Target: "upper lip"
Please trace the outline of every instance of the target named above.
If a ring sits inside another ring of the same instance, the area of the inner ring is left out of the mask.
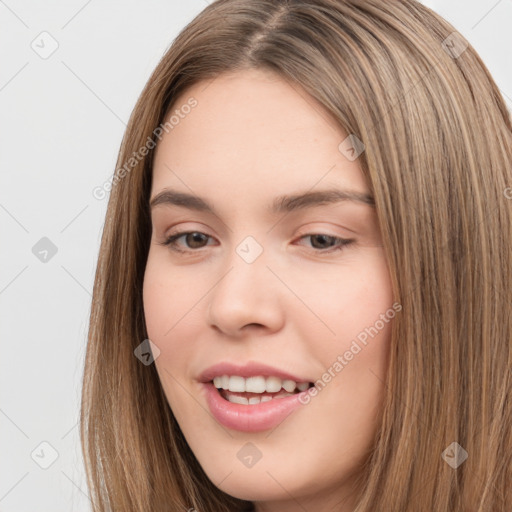
[[[223,375],[234,376],[240,376],[245,378],[255,376],[262,376],[266,377],[273,376],[286,380],[286,379],[294,381],[297,383],[306,382],[312,382],[308,379],[302,378],[274,367],[254,361],[251,361],[243,365],[226,362],[221,362],[210,367],[203,371],[198,378],[199,382],[206,383],[212,381],[214,377]]]

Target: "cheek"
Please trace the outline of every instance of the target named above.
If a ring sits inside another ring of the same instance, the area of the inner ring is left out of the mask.
[[[293,278],[298,285],[295,292],[312,313],[297,315],[295,321],[302,322],[303,329],[309,329],[310,335],[314,335],[313,328],[327,342],[323,345],[328,352],[344,350],[348,349],[352,340],[359,338],[364,341],[366,330],[377,324],[378,330],[385,338],[388,323],[383,324],[380,320],[393,305],[393,297],[389,273],[384,257],[380,249],[372,249],[346,260],[346,265],[319,267],[314,271],[298,274]]]
[[[171,339],[183,320],[187,320],[189,315],[194,315],[193,307],[201,295],[200,280],[190,281],[190,273],[185,278],[185,273],[178,268],[172,269],[164,255],[150,250],[144,276],[143,289],[143,299],[144,313],[149,336],[163,340]]]
[[[160,355],[155,361],[157,370],[162,367],[172,373],[180,364],[184,364],[187,358],[187,348],[188,344],[180,343],[180,350],[176,350],[180,337],[179,332],[194,313],[191,306],[195,303],[190,292],[184,293],[179,281],[179,272],[171,273],[168,265],[152,256],[150,251],[144,277],[143,288],[143,299],[144,315],[149,339],[160,348]],[[166,376],[161,374],[161,379],[168,380]]]
[[[198,344],[194,340],[200,339],[206,325],[204,315],[203,300],[211,284],[208,276],[200,273],[192,273],[183,268],[171,266],[165,254],[150,251],[144,275],[143,288],[143,302],[145,322],[149,339],[158,346],[160,353],[155,360],[155,366],[165,393],[173,410],[188,402],[186,394],[183,396],[183,390],[194,377],[190,362],[197,357]]]
[[[374,426],[373,420],[381,402],[387,364],[392,321],[396,314],[393,304],[393,296],[388,268],[381,250],[376,249],[367,251],[357,259],[337,268],[331,268],[316,274],[311,273],[307,279],[302,278],[300,292],[305,302],[321,321],[317,321],[314,315],[296,315],[296,320],[301,322],[300,329],[305,339],[310,340],[309,349],[311,357],[322,362],[323,374],[319,376],[322,399],[318,403],[338,411],[342,403],[347,416],[338,417],[339,428],[344,431],[358,430],[364,438],[363,430],[368,436]],[[319,339],[318,332],[323,342],[313,344],[312,340]]]
[[[145,272],[143,288],[143,303],[145,320],[149,338],[155,342],[161,338],[170,327],[168,315],[164,313],[172,311],[171,304],[176,298],[169,296],[167,287],[163,279],[156,279],[156,273],[151,265],[148,265]]]
[[[148,337],[159,349],[160,353],[154,362],[167,401],[174,413],[180,415],[180,411],[188,402],[180,392],[184,383],[182,369],[187,367],[192,356],[190,343],[179,343],[184,338],[180,335],[180,331],[186,323],[189,316],[185,316],[181,322],[179,320],[184,314],[187,308],[186,294],[178,292],[179,288],[176,284],[176,280],[169,275],[169,269],[162,265],[158,265],[156,260],[149,257],[145,273],[143,287],[143,297],[144,313]]]

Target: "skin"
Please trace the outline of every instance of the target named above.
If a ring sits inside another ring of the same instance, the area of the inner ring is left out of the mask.
[[[378,425],[391,328],[391,320],[355,355],[307,405],[303,405],[272,430],[254,433],[240,432],[221,426],[210,413],[197,376],[214,363],[259,361],[276,366],[310,381],[318,380],[365,328],[372,326],[393,304],[390,279],[375,210],[369,205],[348,200],[273,216],[265,211],[277,195],[335,187],[369,194],[369,189],[357,160],[349,161],[337,147],[348,136],[313,98],[270,72],[252,69],[219,76],[213,82],[196,84],[175,101],[173,111],[193,96],[199,104],[164,136],[155,150],[151,199],[165,187],[202,196],[215,207],[216,215],[173,205],[159,205],[152,209],[152,237],[143,286],[144,309],[149,338],[161,351],[155,363],[167,400],[191,448],[209,478],[227,494],[255,502],[257,512],[353,510],[354,481],[372,443]],[[248,236],[252,236],[264,250],[250,265],[236,253],[236,247]],[[250,468],[241,463],[236,454],[249,441],[261,452],[261,459]],[[178,248],[189,252],[181,253],[161,244],[177,231],[195,231],[208,235],[202,238],[182,236],[176,243]],[[321,234],[355,241],[340,249],[336,239],[322,239]]]

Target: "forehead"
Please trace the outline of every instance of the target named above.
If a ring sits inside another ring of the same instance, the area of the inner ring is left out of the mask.
[[[348,135],[317,101],[296,85],[291,85],[273,73],[250,69],[220,76],[210,81],[199,82],[182,93],[174,102],[167,119],[174,115],[172,129],[165,133],[157,146],[153,169],[153,194],[166,187],[188,188],[202,195],[214,195],[227,200],[237,194],[267,197],[272,190],[277,194],[317,186],[335,185],[362,192],[367,192],[367,184],[357,162],[348,160],[337,147]],[[193,100],[196,104],[193,108],[182,108]]]

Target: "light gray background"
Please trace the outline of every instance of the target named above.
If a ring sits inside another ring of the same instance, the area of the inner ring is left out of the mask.
[[[180,29],[207,5],[206,0],[177,1],[149,0],[114,1],[82,0],[45,2],[0,0],[0,213],[2,249],[0,256],[1,365],[0,380],[0,512],[69,511],[90,511],[90,505],[82,464],[77,425],[82,371],[94,273],[107,201],[94,199],[92,190],[111,178],[127,120],[149,75]],[[477,49],[512,109],[512,0],[430,0],[423,2],[451,22]],[[49,252],[44,263],[32,252],[35,245],[45,236],[58,248],[55,255]],[[57,452],[54,462],[52,449],[41,442],[49,443]],[[47,57],[53,45],[59,44],[55,52]],[[46,470],[40,466],[53,462]]]

